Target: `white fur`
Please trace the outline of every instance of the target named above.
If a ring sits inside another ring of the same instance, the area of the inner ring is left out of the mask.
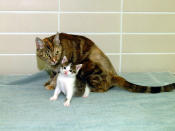
[[[59,94],[62,92],[66,95],[66,100],[64,104],[64,106],[69,106],[70,104],[71,99],[75,91],[74,85],[76,77],[74,77],[62,74],[61,72],[58,76],[57,81],[57,85],[55,89],[54,94],[50,99],[51,100],[55,100],[57,99]]]
[[[69,64],[69,65],[65,67],[61,67],[60,70],[60,72],[57,78],[57,82],[56,87],[54,93],[54,95],[49,99],[52,100],[57,100],[58,97],[61,92],[63,92],[66,96],[66,101],[64,102],[64,106],[69,106],[73,95],[74,95],[75,89],[76,89],[75,86],[76,75],[81,68],[82,66],[82,64],[76,65],[76,73],[74,73],[70,72],[71,66],[71,64]],[[87,84],[85,90],[83,97],[88,97],[90,90]],[[66,56],[64,56],[62,62],[63,65],[64,63],[68,61],[67,60]]]
[[[85,93],[84,91],[83,97],[85,98],[89,96],[90,90],[89,86],[86,84]]]

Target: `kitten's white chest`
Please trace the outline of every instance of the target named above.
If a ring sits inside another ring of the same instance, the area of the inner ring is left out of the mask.
[[[70,77],[61,75],[59,75],[57,80],[57,84],[59,84],[59,87],[62,92],[66,95],[68,91],[70,92],[74,92],[74,88],[75,78]]]

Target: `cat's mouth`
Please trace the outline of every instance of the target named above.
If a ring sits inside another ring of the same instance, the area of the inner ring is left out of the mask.
[[[52,62],[54,61],[50,62],[51,65],[56,65],[56,62]]]
[[[51,65],[56,65],[57,63],[56,59],[53,58],[51,62],[50,61]]]

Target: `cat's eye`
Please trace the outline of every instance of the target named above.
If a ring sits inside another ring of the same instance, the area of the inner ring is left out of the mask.
[[[56,51],[56,55],[59,54],[59,51]]]
[[[72,70],[68,70],[71,72],[72,72]]]
[[[45,53],[45,56],[51,58],[51,57],[49,53]]]
[[[66,67],[63,67],[63,69],[66,69]]]

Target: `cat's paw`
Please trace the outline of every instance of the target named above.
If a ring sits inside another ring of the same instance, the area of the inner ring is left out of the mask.
[[[44,87],[48,90],[53,90],[54,88],[54,86],[52,85],[48,85]]]
[[[84,95],[81,97],[86,98],[88,97],[88,95]]]
[[[45,83],[44,86],[46,86],[50,84],[50,81],[49,81]]]
[[[69,107],[70,106],[70,102],[69,101],[65,101],[67,102],[64,102],[64,106]]]
[[[81,97],[86,98],[89,96],[89,93],[83,93],[85,94]]]
[[[49,98],[51,99],[49,100],[53,101],[57,100],[57,97],[53,96]]]

